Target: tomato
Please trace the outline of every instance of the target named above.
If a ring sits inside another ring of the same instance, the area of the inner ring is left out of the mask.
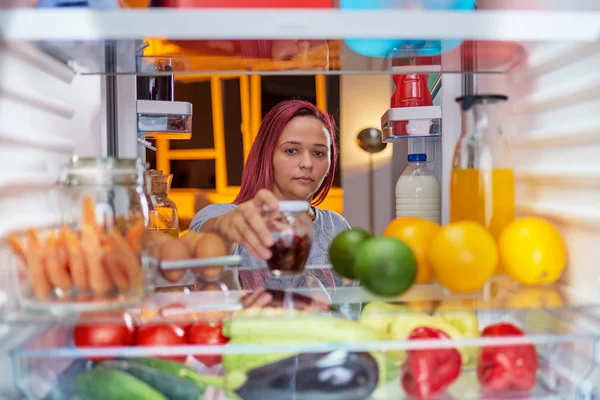
[[[129,346],[133,344],[135,336],[135,327],[122,324],[100,324],[96,325],[79,325],[75,327],[73,333],[75,345],[82,348],[89,347]],[[90,357],[89,359],[97,362],[114,357]]]
[[[216,322],[214,323],[198,323],[194,324],[189,327],[186,336],[188,344],[201,345],[223,345],[227,343],[229,339],[222,335],[222,322]],[[221,362],[222,354],[200,354],[193,356],[198,360],[208,367],[216,365]]]
[[[136,336],[135,345],[140,346],[171,346],[186,345],[185,334],[185,330],[176,325],[170,324],[168,325],[148,325],[140,328]],[[187,356],[184,355],[180,356],[159,356],[159,358],[180,362],[185,362]]]

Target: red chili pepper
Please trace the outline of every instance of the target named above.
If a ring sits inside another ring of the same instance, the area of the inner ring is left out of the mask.
[[[535,347],[531,344],[523,344],[519,345],[499,346],[490,346],[480,349],[477,371],[478,379],[484,390],[489,393],[496,393],[508,391],[529,391],[535,386],[538,366],[538,360]],[[520,337],[524,336],[523,331],[509,323],[498,323],[485,328],[482,333],[482,337],[515,336]]]
[[[406,393],[409,397],[421,400],[428,400],[436,398],[441,394],[459,377],[462,363],[461,355],[456,348],[442,348],[438,349],[414,350],[407,350],[407,357],[404,367],[404,373],[402,379],[402,385]],[[412,331],[408,339],[411,340],[430,340],[435,339],[446,340],[450,340],[449,336],[441,330],[427,327],[419,327]]]

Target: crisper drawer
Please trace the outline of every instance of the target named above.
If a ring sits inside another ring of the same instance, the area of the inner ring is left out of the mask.
[[[333,308],[309,301],[297,291],[265,291],[279,302],[262,302],[260,307],[241,307],[252,303],[239,292],[160,293],[147,300],[141,309],[111,314],[94,314],[66,319],[18,312],[7,317],[14,320],[54,320],[55,324],[41,335],[12,353],[16,387],[29,399],[165,399],[318,399],[410,399],[428,398],[453,399],[591,399],[600,394],[596,351],[600,329],[600,308],[561,286],[525,288],[497,277],[482,292],[453,296],[435,285],[417,285],[401,298],[389,299],[375,298],[359,287],[341,288],[332,296]],[[75,327],[83,325],[98,330],[117,325],[127,330],[131,346],[95,347],[76,347],[74,337],[81,341],[82,330],[74,334]],[[339,305],[362,305],[358,321],[341,314]],[[225,346],[210,333],[216,325],[229,340]],[[157,330],[168,330],[183,335],[181,340],[172,337],[160,339]],[[163,357],[175,360],[164,366]]]

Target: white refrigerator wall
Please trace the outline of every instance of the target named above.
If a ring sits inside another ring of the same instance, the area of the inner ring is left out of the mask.
[[[6,267],[0,269],[0,290],[5,290],[10,301],[16,301],[10,268],[10,253],[1,238],[7,232],[24,229],[31,226],[48,226],[59,223],[64,205],[56,192],[49,189],[59,177],[60,167],[67,163],[72,153],[87,156],[96,156],[102,153],[101,128],[101,96],[102,78],[92,76],[77,76],[64,64],[41,52],[28,43],[6,42],[0,45],[0,170],[4,171],[0,178],[0,264]]]
[[[69,159],[72,154],[87,156],[97,156],[102,153],[101,122],[103,115],[101,107],[101,91],[103,79],[97,76],[76,76],[70,68],[41,52],[28,43],[0,42],[0,171],[0,291],[6,292],[8,309],[17,302],[12,268],[14,264],[13,256],[3,241],[4,234],[11,231],[25,229],[31,226],[53,225],[60,221],[64,203],[50,188],[58,178],[60,169]],[[19,398],[13,381],[10,350],[18,345],[44,326],[19,326],[10,328],[0,325],[0,398]],[[52,345],[64,345],[67,335],[50,335],[48,339]],[[40,377],[31,376],[41,381]]]
[[[576,43],[559,43],[529,47],[528,61],[506,77],[506,87],[511,100],[506,110],[505,132],[511,139],[516,176],[517,211],[519,215],[535,215],[547,218],[558,224],[565,238],[569,252],[569,266],[563,278],[567,283],[593,296],[598,296],[600,247],[600,131],[600,42],[586,44]],[[502,82],[484,82],[493,86]]]

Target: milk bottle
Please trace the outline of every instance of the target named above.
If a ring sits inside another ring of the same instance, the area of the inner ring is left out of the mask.
[[[411,216],[420,217],[440,224],[441,216],[440,193],[440,185],[432,171],[427,168],[426,164],[427,158],[426,154],[408,154],[408,166],[404,171],[398,180],[396,186],[396,217]]]

